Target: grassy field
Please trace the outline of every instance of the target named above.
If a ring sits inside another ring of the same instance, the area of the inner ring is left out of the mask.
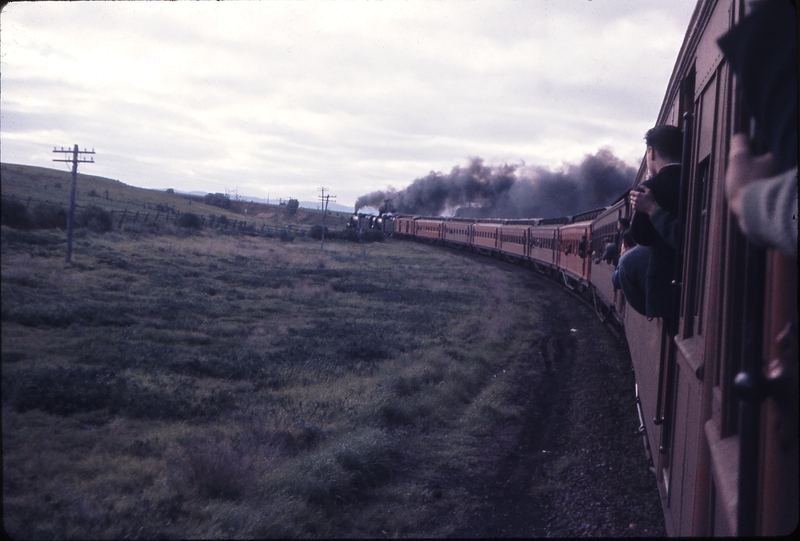
[[[544,337],[540,333],[550,301],[532,273],[492,261],[404,241],[366,244],[331,242],[321,251],[318,242],[302,239],[291,242],[202,231],[190,234],[171,228],[98,234],[77,230],[72,265],[64,264],[65,234],[57,230],[19,231],[2,226],[2,398],[4,527],[12,536],[24,538],[226,538],[380,536],[447,536],[483,503],[457,487],[441,491],[444,476],[465,476],[480,458],[480,444],[499,426],[520,421],[520,392],[530,393],[546,367],[532,360]]]
[[[263,224],[289,224],[310,226],[321,223],[321,212],[301,208],[292,216],[287,215],[285,207],[273,204],[252,203],[235,199],[230,201],[230,208],[225,209],[205,204],[198,197],[134,187],[117,180],[86,174],[78,173],[76,203],[80,208],[89,205],[97,205],[108,211],[116,212],[127,211],[129,220],[138,211],[142,218],[149,213],[152,221],[159,206],[180,213],[192,212],[201,216],[224,216],[230,220],[244,220],[259,227]],[[68,205],[72,173],[68,170],[54,169],[3,163],[1,167],[3,197],[14,197],[32,207],[42,204]],[[327,226],[334,228],[343,228],[349,214],[329,211],[326,221]],[[84,165],[82,170],[91,170],[91,165]]]

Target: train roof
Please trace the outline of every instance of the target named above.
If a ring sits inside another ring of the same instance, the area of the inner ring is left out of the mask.
[[[606,211],[609,207],[603,207],[589,211],[579,214],[572,216],[571,223],[575,223],[579,222],[592,220]]]
[[[570,217],[559,217],[557,218],[547,218],[540,220],[539,225],[561,225],[565,224],[570,223]]]

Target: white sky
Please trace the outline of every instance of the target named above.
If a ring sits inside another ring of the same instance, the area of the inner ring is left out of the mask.
[[[3,162],[60,168],[68,165],[54,162],[53,146],[95,148],[95,164],[80,165],[81,173],[110,177],[140,187],[214,192],[237,191],[240,196],[317,200],[319,186],[327,186],[340,204],[351,206],[359,195],[391,186],[400,190],[430,171],[448,172],[473,156],[483,157],[486,164],[523,163],[551,168],[579,161],[605,146],[637,168],[644,153],[642,135],[654,123],[696,0],[502,0],[447,1],[351,0],[345,1],[157,2],[24,2],[7,4],[0,15],[0,157]]]

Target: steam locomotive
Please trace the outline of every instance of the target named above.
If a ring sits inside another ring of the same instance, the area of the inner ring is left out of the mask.
[[[755,247],[741,234],[724,198],[724,177],[731,133],[747,132],[750,120],[737,79],[717,46],[717,40],[750,12],[744,0],[699,0],[678,56],[656,124],[679,125],[684,133],[681,190],[683,245],[675,275],[676,322],[671,330],[662,318],[648,319],[627,306],[623,293],[612,286],[613,264],[597,259],[606,238],[621,246],[616,224],[619,218],[632,216],[626,191],[609,207],[558,219],[506,220],[478,220],[404,215],[352,216],[353,227],[379,229],[389,234],[506,258],[552,277],[593,304],[598,315],[624,331],[637,379],[630,406],[638,408],[645,448],[653,463],[669,534],[678,536],[777,535],[793,532],[798,524],[798,388],[797,263],[780,251]],[[633,188],[646,179],[644,159]]]

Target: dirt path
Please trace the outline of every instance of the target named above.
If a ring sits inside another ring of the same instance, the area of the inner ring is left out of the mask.
[[[531,355],[531,362],[544,362],[548,369],[543,382],[519,382],[519,400],[526,405],[526,416],[521,424],[501,428],[485,442],[484,462],[465,483],[485,504],[455,535],[459,537],[483,537],[662,536],[666,534],[655,479],[645,455],[641,436],[637,434],[638,420],[634,400],[634,380],[629,357],[590,310],[563,292],[555,291],[548,336]]]

